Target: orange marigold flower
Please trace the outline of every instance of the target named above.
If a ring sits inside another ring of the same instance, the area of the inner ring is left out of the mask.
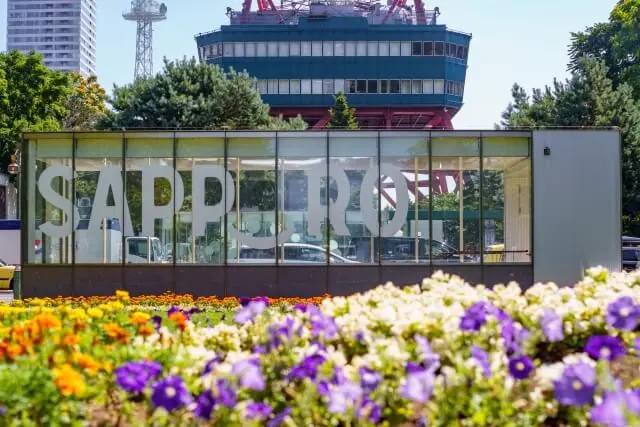
[[[90,356],[79,353],[73,355],[73,361],[81,367],[81,368],[85,369],[87,373],[93,376],[97,374],[102,367],[102,365]]]
[[[153,334],[154,333],[154,329],[151,325],[147,324],[143,325],[141,325],[138,329],[138,334],[142,336],[147,337]]]
[[[110,323],[103,326],[103,328],[109,337],[116,339],[123,342],[127,341],[129,336],[128,332],[115,323]]]
[[[122,290],[117,290],[116,293],[116,299],[123,301],[125,301],[125,302],[130,300],[129,292]]]
[[[59,329],[61,326],[61,321],[57,317],[50,313],[44,312],[37,315],[34,319],[38,324],[42,330],[53,329]]]
[[[135,312],[130,315],[130,319],[133,324],[140,325],[144,324],[148,322],[151,316],[147,313],[141,312]]]
[[[176,311],[169,316],[169,320],[173,321],[180,330],[184,330],[186,328],[187,322],[187,318],[184,313],[180,312],[181,311]]]
[[[6,350],[5,350],[7,355],[10,359],[14,359],[24,353],[24,350],[22,346],[18,344],[11,344],[7,346]]]
[[[68,364],[65,364],[60,367],[53,369],[53,374],[54,382],[64,396],[79,396],[83,394],[85,389],[85,384],[81,374],[74,370],[72,366]]]
[[[76,334],[72,333],[66,333],[62,341],[63,346],[67,346],[71,347],[79,344],[80,343],[80,339],[79,338]]]

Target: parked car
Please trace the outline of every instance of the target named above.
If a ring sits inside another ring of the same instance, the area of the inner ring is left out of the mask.
[[[278,246],[277,254],[279,263],[294,264],[322,264],[327,262],[327,253],[326,249],[320,246],[303,243],[284,243]],[[276,248],[264,249],[258,249],[246,247],[241,247],[239,260],[233,260],[236,256],[236,249],[232,248],[229,254],[229,262],[250,263],[275,263],[276,252]],[[331,264],[353,264],[358,262],[346,258],[334,252],[329,252],[329,260]]]
[[[637,269],[640,265],[640,247],[622,247],[622,267],[624,271],[632,271]]]
[[[15,266],[7,264],[4,260],[0,259],[0,289],[13,289],[14,280]]]

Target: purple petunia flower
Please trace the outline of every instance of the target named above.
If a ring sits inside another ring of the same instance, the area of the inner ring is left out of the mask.
[[[357,332],[356,332],[355,336],[355,340],[359,342],[361,342],[365,339],[365,335],[363,331],[361,330]]]
[[[220,378],[216,380],[216,386],[217,392],[216,397],[216,401],[228,408],[233,408],[237,401],[237,395],[235,391],[226,379]]]
[[[232,373],[238,377],[240,381],[240,385],[243,387],[258,391],[264,390],[266,382],[261,370],[259,358],[250,358],[252,359],[243,360],[235,363],[232,367]]]
[[[252,420],[263,420],[270,416],[272,412],[272,408],[269,404],[265,403],[258,403],[254,402],[249,404],[246,409],[246,418]]]
[[[291,413],[293,408],[291,407],[287,407],[273,418],[273,419],[268,422],[267,427],[276,427],[280,426],[285,419]]]
[[[161,407],[170,412],[187,405],[191,403],[193,399],[180,376],[168,376],[153,385],[151,400],[156,407]]]
[[[324,380],[320,380],[316,385],[317,390],[320,395],[324,396],[328,396],[329,394],[329,382]]]
[[[426,403],[430,398],[434,389],[435,376],[432,370],[428,370],[423,368],[419,370],[412,368],[400,389],[400,396],[418,403]]]
[[[579,362],[575,364],[567,366],[559,380],[554,381],[554,393],[556,400],[563,405],[570,406],[582,406],[592,403],[596,387],[596,373],[594,368],[584,362]]]
[[[415,335],[414,339],[415,339],[418,345],[418,348],[421,353],[422,358],[426,369],[437,369],[440,364],[440,356],[433,351],[427,338],[420,335]]]
[[[154,315],[151,319],[157,332],[160,328],[162,324],[162,317],[158,315]]]
[[[307,311],[309,314],[312,336],[317,337],[323,336],[323,337],[330,340],[336,337],[339,333],[339,329],[333,317],[326,315],[315,305],[309,305]]]
[[[357,418],[363,418],[374,424],[378,424],[380,422],[382,415],[382,408],[374,402],[368,398],[364,398],[360,406],[357,411]]]
[[[206,390],[197,397],[196,402],[196,406],[194,410],[194,415],[205,420],[209,420],[215,406],[216,402],[210,390]]]
[[[222,357],[220,355],[216,355],[216,356],[207,362],[203,370],[202,375],[203,376],[204,376],[210,373],[216,365],[222,361]]]
[[[301,312],[306,314],[308,306],[307,304],[295,304],[293,308],[295,308],[293,309]]]
[[[300,335],[302,331],[302,327],[301,325],[297,328],[295,328],[295,321],[292,317],[288,317],[281,323],[276,323],[271,325],[267,328],[270,338],[268,346],[269,349],[273,349],[277,348],[284,343],[285,340],[289,340],[295,335]]]
[[[376,389],[382,381],[382,377],[380,373],[368,367],[364,366],[359,369],[360,379],[360,385],[365,393],[370,393]]]
[[[547,308],[544,312],[540,320],[543,332],[548,341],[553,342],[562,341],[564,338],[564,333],[562,319],[554,310]]]
[[[603,359],[610,361],[612,361],[625,354],[625,349],[624,345],[620,339],[616,337],[600,335],[594,335],[589,338],[585,346],[585,352],[592,358],[596,360]]]
[[[353,406],[358,399],[362,396],[362,390],[359,385],[349,381],[345,381],[338,385],[330,388],[328,410],[333,413],[344,413],[348,407]]]
[[[488,378],[490,378],[492,374],[491,373],[489,358],[488,353],[475,344],[471,350],[471,356],[474,361],[482,368],[484,375]]]
[[[609,304],[607,311],[607,323],[614,328],[625,330],[633,330],[637,325],[640,318],[640,307],[636,305],[631,297],[627,296],[624,296],[619,298],[615,301]]]
[[[510,358],[508,366],[510,374],[512,377],[519,380],[526,379],[530,374],[534,368],[533,363],[529,357],[525,356],[516,357]]]
[[[615,392],[605,392],[602,402],[593,408],[591,412],[590,419],[592,423],[612,427],[625,427],[629,425],[626,416],[627,411],[636,415],[640,415],[640,397],[629,391],[617,391]]]
[[[314,354],[304,358],[299,364],[293,367],[288,376],[290,380],[293,379],[301,379],[308,378],[312,380],[316,378],[319,366],[320,366],[326,361],[325,357],[319,354]]]
[[[256,317],[262,313],[267,307],[267,303],[262,300],[254,300],[256,301],[251,301],[246,305],[239,309],[235,314],[234,320],[238,323],[243,324],[253,320]]]
[[[460,329],[464,331],[477,331],[486,323],[488,314],[490,313],[492,306],[485,302],[477,302],[470,306],[466,311],[462,317],[460,323]]]
[[[127,362],[119,367],[115,371],[116,379],[116,383],[124,390],[131,393],[141,393],[146,387],[150,379],[157,377],[163,369],[159,363],[150,361],[133,361],[131,362]]]
[[[2,405],[0,405],[0,416],[4,416],[7,412],[8,410],[6,406]]]

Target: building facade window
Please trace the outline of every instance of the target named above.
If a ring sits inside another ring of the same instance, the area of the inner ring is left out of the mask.
[[[341,93],[352,94],[391,94],[414,95],[440,95],[444,94],[463,97],[464,84],[458,81],[438,80],[416,80],[404,79],[400,80],[392,79],[299,79],[269,79],[267,80],[258,80],[256,87],[260,94],[277,95],[321,94],[330,95]]]

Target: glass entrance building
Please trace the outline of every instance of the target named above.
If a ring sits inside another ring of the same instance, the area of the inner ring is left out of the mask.
[[[391,280],[398,284],[416,283],[438,269],[458,274],[473,283],[495,283],[513,280],[531,284],[534,272],[533,233],[533,132],[324,131],[296,132],[133,132],[29,133],[22,148],[23,290],[24,296],[110,294],[116,289],[127,289],[134,294],[172,292],[202,295],[294,295],[349,294]]]

